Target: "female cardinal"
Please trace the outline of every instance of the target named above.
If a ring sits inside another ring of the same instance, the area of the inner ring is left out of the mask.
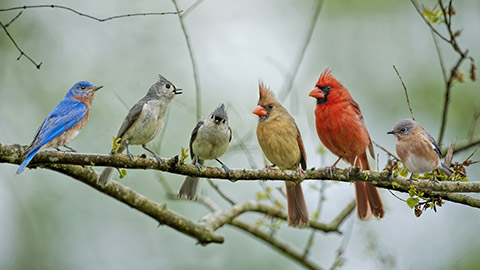
[[[327,68],[321,75],[315,87],[309,95],[317,99],[317,105],[315,111],[317,133],[324,146],[339,158],[332,167],[334,167],[340,159],[346,160],[353,166],[358,166],[363,170],[369,170],[370,168],[367,158],[366,149],[368,148],[371,155],[374,156],[372,143],[358,104],[353,99],[346,88],[333,77],[331,70]],[[357,212],[360,219],[365,219],[373,216],[381,219],[384,215],[383,205],[377,190],[372,184],[363,182],[355,182],[357,208]]]
[[[269,90],[264,85],[260,84],[259,89],[260,98],[258,104],[253,113],[259,116],[259,119],[256,132],[258,141],[267,159],[273,163],[273,166],[277,166],[281,169],[296,169],[300,174],[304,171],[299,167],[299,163],[306,170],[306,156],[300,132],[293,118],[281,104],[276,99],[274,93]],[[308,222],[308,212],[300,183],[286,182],[286,187],[288,211],[288,221],[289,225],[295,227],[301,225],[306,225]]]

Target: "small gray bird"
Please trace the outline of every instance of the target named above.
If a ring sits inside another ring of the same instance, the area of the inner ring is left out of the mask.
[[[429,173],[436,169],[438,169],[450,177],[454,172],[439,160],[442,156],[441,152],[434,138],[426,131],[424,127],[414,120],[407,119],[397,122],[392,131],[387,132],[387,134],[393,134],[396,138],[396,151],[399,157],[405,166],[411,173],[409,180],[412,181],[413,174],[425,173]]]
[[[229,169],[223,162],[218,159],[220,157],[225,153],[230,141],[232,137],[232,133],[228,123],[227,113],[223,104],[221,104],[211,113],[202,120],[198,122],[191,135],[190,142],[190,151],[193,165],[194,163],[200,171],[205,160],[212,160],[214,159],[219,162],[228,174],[231,173]],[[198,178],[187,176],[183,182],[178,192],[178,197],[185,197],[191,200],[195,198],[197,192]]]
[[[128,156],[133,160],[133,156],[128,149],[129,145],[140,145],[149,152],[161,163],[161,158],[151,150],[147,148],[146,144],[155,138],[159,134],[163,127],[165,114],[168,106],[175,96],[182,93],[181,89],[177,89],[173,84],[161,75],[159,75],[159,80],[153,84],[145,96],[136,103],[130,110],[124,120],[117,134],[116,139],[120,138],[120,146],[116,152],[121,153],[126,149]],[[112,176],[114,168],[105,168],[99,178],[98,183],[105,188]]]

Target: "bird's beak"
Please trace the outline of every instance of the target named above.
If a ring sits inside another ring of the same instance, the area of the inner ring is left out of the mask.
[[[259,116],[266,116],[267,114],[267,110],[266,112],[265,108],[260,105],[258,105],[253,111],[253,113]]]
[[[317,87],[316,87],[310,92],[309,96],[316,98],[325,98],[325,95],[323,91]]]
[[[182,94],[182,92],[183,94],[182,89],[175,89],[174,92],[174,94],[179,95],[177,94]]]
[[[102,86],[95,86],[90,89],[92,91],[97,91],[102,88],[104,87]]]
[[[387,134],[395,134],[393,130],[392,131],[388,131]]]

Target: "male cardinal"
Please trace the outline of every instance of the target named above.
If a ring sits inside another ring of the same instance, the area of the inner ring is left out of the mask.
[[[309,95],[317,99],[317,105],[315,111],[317,133],[323,145],[339,158],[332,167],[333,169],[340,159],[344,159],[353,166],[358,166],[363,170],[370,170],[366,152],[367,146],[370,153],[374,158],[372,142],[367,129],[358,104],[353,99],[346,88],[333,77],[331,70],[327,68],[322,73],[315,87]],[[355,182],[357,208],[357,212],[360,219],[365,219],[371,217],[383,218],[384,214],[383,205],[377,190],[372,184],[363,182]]]
[[[259,119],[256,132],[258,141],[267,159],[273,163],[273,166],[277,166],[281,169],[295,169],[301,174],[306,167],[306,156],[300,132],[293,118],[288,112],[276,99],[274,93],[265,86],[260,83],[259,88],[260,99],[259,97],[258,106],[254,109],[253,113],[259,116]],[[308,213],[301,185],[300,183],[286,182],[286,187],[288,211],[288,222],[290,226],[296,227],[308,224]],[[303,171],[299,166],[301,164]]]

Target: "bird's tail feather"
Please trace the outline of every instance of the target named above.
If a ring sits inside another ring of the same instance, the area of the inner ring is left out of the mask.
[[[454,173],[450,168],[443,163],[441,163],[441,167],[440,165],[439,170],[440,170],[444,173],[449,177]]]
[[[114,170],[115,169],[111,167],[107,167],[103,169],[103,170],[97,181],[97,183],[103,187],[106,187],[112,178]],[[117,149],[116,153],[122,153],[126,148],[125,144],[121,144],[119,148]]]
[[[199,180],[199,179],[200,178],[187,176],[181,185],[177,195],[180,197],[184,197],[190,200],[195,199],[196,195],[197,195],[197,191]]]
[[[357,209],[357,213],[360,219],[365,219],[373,217],[380,218],[384,217],[384,210],[382,201],[376,188],[370,183],[360,182],[356,182],[355,185],[356,197]],[[367,157],[366,153],[363,153],[363,155],[359,157],[355,166],[359,166],[361,170],[370,170],[370,168]],[[351,163],[355,162],[352,159]]]
[[[21,164],[16,173],[17,175],[21,173],[41,148],[42,147],[39,146],[32,148],[26,153],[26,157]]]
[[[303,193],[302,189],[301,184],[296,184],[287,182],[286,185],[287,202],[288,208],[288,224],[293,227],[302,226],[308,224],[308,212]]]
[[[106,187],[110,181],[113,175],[114,169],[115,168],[109,167],[105,167],[102,172],[97,181],[97,183],[103,187]]]

